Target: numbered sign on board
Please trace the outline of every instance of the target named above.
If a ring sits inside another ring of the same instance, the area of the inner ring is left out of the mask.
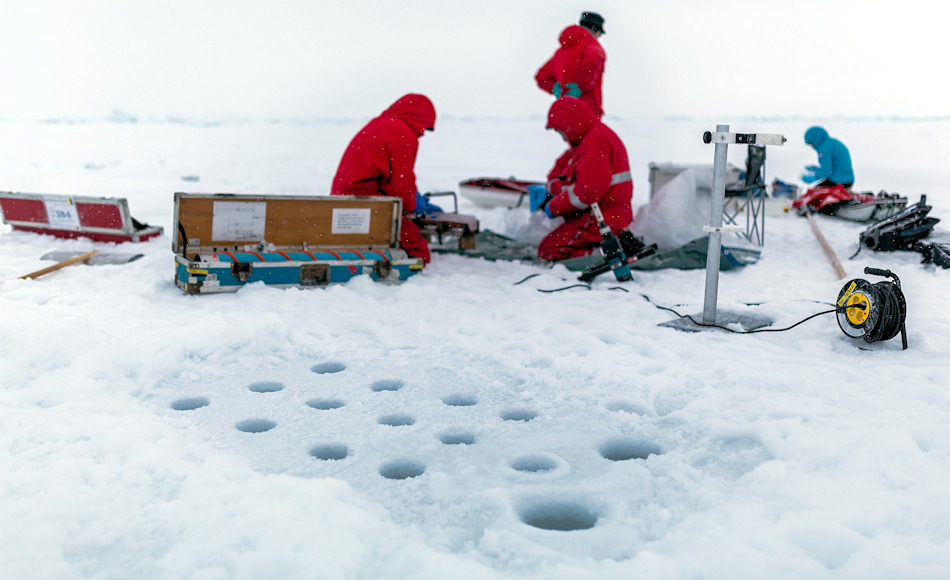
[[[79,230],[80,224],[76,207],[71,198],[61,197],[51,197],[43,199],[47,213],[50,226],[62,229],[66,229]]]

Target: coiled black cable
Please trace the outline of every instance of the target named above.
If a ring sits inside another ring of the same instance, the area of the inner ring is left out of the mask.
[[[866,341],[870,343],[894,338],[901,331],[905,317],[904,299],[900,288],[891,282],[880,282],[871,285],[865,289],[873,296],[875,303],[880,304],[879,317],[876,323],[867,333]]]

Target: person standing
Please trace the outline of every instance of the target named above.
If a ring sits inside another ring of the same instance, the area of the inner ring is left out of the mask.
[[[423,197],[418,194],[414,169],[418,148],[418,141],[426,131],[434,131],[436,112],[430,98],[420,94],[407,94],[400,98],[380,115],[373,119],[354,136],[344,152],[331,186],[331,195],[374,196],[392,196],[402,198],[402,216],[400,231],[400,245],[410,256],[420,258],[429,264],[430,256],[428,244],[415,223],[406,216],[417,212],[417,200]]]
[[[806,167],[806,172],[801,179],[806,183],[815,183],[817,187],[833,187],[840,184],[847,189],[854,184],[854,174],[849,149],[840,141],[831,137],[823,127],[813,126],[806,130],[804,137],[805,142],[817,152],[819,164],[818,166],[811,165]]]
[[[536,72],[535,79],[538,87],[558,98],[565,96],[577,97],[584,101],[599,118],[603,116],[602,93],[602,80],[606,57],[605,52],[598,40],[604,33],[604,20],[601,15],[591,12],[582,12],[578,25],[571,25],[564,29],[559,36],[560,46],[551,58]]]
[[[633,185],[626,149],[619,137],[581,100],[573,97],[562,97],[554,102],[549,110],[546,128],[556,130],[570,146],[556,161],[548,176],[547,186],[529,186],[529,199],[532,211],[543,210],[550,219],[561,215],[566,220],[539,243],[538,255],[541,260],[556,261],[589,255],[601,245],[602,240],[597,221],[592,215],[591,204],[598,203],[607,225],[615,235],[628,228],[633,221],[632,203]]]

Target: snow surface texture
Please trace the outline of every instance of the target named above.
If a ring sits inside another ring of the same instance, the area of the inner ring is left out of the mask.
[[[938,578],[950,571],[950,315],[945,303],[950,272],[920,265],[917,253],[862,254],[848,262],[863,226],[820,216],[816,219],[852,278],[867,265],[892,269],[902,277],[908,306],[909,351],[898,340],[869,344],[847,338],[828,314],[782,334],[683,333],[657,325],[675,318],[642,298],[692,314],[702,311],[704,271],[638,272],[621,292],[607,274],[587,289],[540,293],[576,282],[567,270],[438,255],[424,273],[398,286],[363,280],[325,289],[281,290],[255,284],[231,295],[185,296],[172,284],[172,192],[325,194],[341,152],[360,123],[252,123],[213,125],[89,123],[5,124],[0,142],[0,190],[127,197],[135,218],[164,227],[167,235],[151,243],[113,247],[2,230],[0,241],[0,571],[11,578]],[[768,218],[762,261],[720,277],[719,308],[772,317],[778,329],[828,307],[842,287],[805,219],[792,214]],[[460,180],[482,175],[541,179],[563,145],[538,119],[508,121],[444,120],[421,144],[418,173],[422,191],[455,189]],[[949,124],[838,121],[824,124],[852,148],[860,190],[927,193],[936,217],[950,220]],[[649,199],[648,162],[711,163],[714,150],[699,139],[715,122],[626,123],[608,120],[629,146],[637,206]],[[767,176],[793,180],[814,155],[800,140],[807,123],[742,121],[732,130],[784,133],[790,143],[769,149]],[[49,264],[38,258],[50,250],[92,250],[145,253],[142,259],[125,265],[73,266],[33,281],[15,278]],[[502,234],[524,232],[531,219],[525,210],[478,209],[461,199],[460,208]],[[743,164],[743,148],[730,148],[730,163]]]

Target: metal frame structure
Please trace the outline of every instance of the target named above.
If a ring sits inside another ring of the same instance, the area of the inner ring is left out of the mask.
[[[752,184],[746,183],[741,186],[740,193],[730,193],[726,198],[723,211],[724,223],[732,225],[741,225],[742,216],[745,217],[744,231],[737,232],[749,242],[757,246],[764,246],[765,236],[765,218],[766,196],[765,175],[766,161],[764,157],[764,146],[762,146],[763,152],[762,164],[757,173],[756,182]],[[750,158],[753,153],[752,147],[757,147],[751,144],[749,152]],[[749,163],[747,158],[746,170],[748,175]]]
[[[711,199],[710,224],[703,229],[709,233],[709,240],[707,253],[706,276],[703,317],[704,324],[715,324],[717,315],[718,285],[720,266],[722,232],[727,231],[735,231],[736,226],[723,226],[723,210],[725,194],[725,173],[727,162],[728,144],[783,145],[786,140],[785,136],[774,134],[742,134],[729,132],[729,126],[719,124],[716,128],[716,132],[706,132],[703,137],[704,143],[715,143],[713,187]]]

